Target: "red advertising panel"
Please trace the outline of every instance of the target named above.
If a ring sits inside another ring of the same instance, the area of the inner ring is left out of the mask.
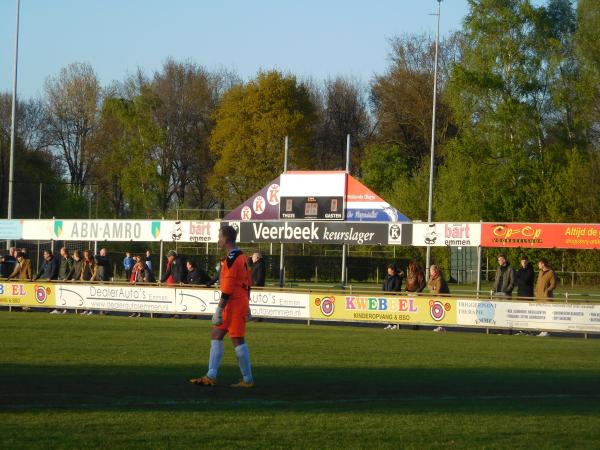
[[[515,223],[497,224],[483,223],[482,228],[481,243],[482,247],[509,247],[542,248],[581,249],[595,249],[600,248],[600,224],[537,224]]]

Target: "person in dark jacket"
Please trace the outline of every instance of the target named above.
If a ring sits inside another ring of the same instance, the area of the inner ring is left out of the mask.
[[[186,283],[192,285],[204,285],[210,281],[210,278],[207,273],[203,270],[197,267],[197,265],[193,260],[188,260],[186,264],[187,272],[187,278]]]
[[[73,262],[70,271],[66,274],[65,280],[72,281],[77,281],[81,278],[82,266],[83,262],[81,253],[78,249],[73,252]]]
[[[52,280],[56,280],[58,278],[60,263],[50,250],[44,250],[43,255],[44,261],[38,272],[34,278],[34,280],[41,278],[48,281]]]
[[[511,296],[515,283],[515,272],[504,254],[500,254],[497,259],[499,266],[496,272],[494,284],[494,291],[495,295],[504,296]]]
[[[112,267],[111,262],[108,256],[105,248],[102,248],[99,253],[95,258],[96,266],[96,281],[110,281],[112,277]]]
[[[70,255],[68,250],[65,246],[60,249],[60,255],[59,278],[61,280],[66,280],[67,276],[70,272],[72,268],[73,264],[73,260]]]
[[[395,264],[389,264],[387,268],[387,274],[384,280],[382,288],[383,292],[400,292],[402,287],[402,282],[403,272],[399,271]]]
[[[534,282],[535,276],[533,267],[526,255],[520,261],[521,266],[517,272],[516,275],[517,293],[518,297],[534,297]]]
[[[11,247],[4,256],[0,259],[1,275],[4,278],[8,278],[14,271],[17,264],[15,249],[14,247]]]
[[[167,255],[167,261],[166,270],[161,279],[161,283],[165,283],[169,285],[176,284],[180,284],[184,283],[187,279],[187,270],[182,258],[174,250],[170,250]]]
[[[266,267],[265,262],[261,253],[256,251],[252,256],[252,287],[265,287]]]
[[[387,274],[384,280],[382,288],[383,292],[400,292],[402,287],[402,279],[403,273],[399,271],[396,265],[392,263],[388,265],[387,270]],[[383,328],[389,330],[395,330],[399,329],[399,325],[395,324],[390,324]]]

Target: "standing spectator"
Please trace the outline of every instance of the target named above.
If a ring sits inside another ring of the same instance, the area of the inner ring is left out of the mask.
[[[112,268],[110,259],[108,257],[106,249],[102,248],[99,254],[95,257],[97,267],[96,270],[96,281],[110,281],[112,277]]]
[[[387,269],[387,273],[383,283],[382,290],[385,292],[400,292],[402,287],[402,277],[404,274],[400,271],[398,269],[396,265],[392,263],[388,265]]]
[[[535,278],[533,267],[529,260],[527,256],[522,256],[520,263],[521,267],[519,269],[516,274],[517,293],[518,297],[533,297],[534,293],[534,276]]]
[[[555,273],[551,268],[548,262],[545,258],[540,258],[538,264],[539,271],[535,289],[535,295],[536,299],[548,299],[553,298],[553,291],[556,287],[556,277]],[[546,337],[551,335],[547,332],[543,331],[537,336],[542,337]]]
[[[133,258],[132,257],[130,252],[127,252],[124,258],[123,262],[123,266],[125,274],[125,279],[129,281],[130,281],[131,277],[131,273],[134,265],[135,263]]]
[[[31,261],[25,257],[25,253],[20,250],[17,254],[15,270],[10,274],[9,279],[15,278],[19,280],[32,280],[32,272]]]
[[[495,274],[494,289],[495,295],[502,296],[512,296],[512,290],[514,289],[515,279],[515,272],[504,254],[499,254],[497,259],[499,266]]]
[[[220,275],[222,267],[226,260],[226,258],[222,258],[217,264],[215,267],[215,276],[208,282],[206,286],[209,287],[220,284]]]
[[[7,252],[7,254],[3,256],[0,260],[1,270],[1,276],[4,278],[8,278],[14,272],[15,268],[17,262],[15,257],[15,253],[16,249],[12,246]]]
[[[449,288],[446,282],[440,269],[437,265],[431,265],[430,270],[430,276],[428,284],[429,291],[432,295],[449,294],[450,292]]]
[[[187,278],[186,282],[190,285],[201,285],[205,284],[209,282],[210,278],[206,272],[199,268],[198,268],[196,263],[192,260],[188,260],[186,264],[187,270]]]
[[[82,263],[83,265],[81,253],[78,249],[73,252],[73,263],[71,269],[65,278],[65,280],[72,281],[76,281],[81,278],[82,268]]]
[[[70,255],[68,250],[66,247],[62,247],[59,252],[60,254],[59,272],[58,277],[59,280],[66,280],[68,276],[71,271],[73,264],[73,260]],[[55,309],[50,312],[50,314],[58,314],[62,313],[57,309]],[[62,314],[67,314],[68,310],[63,308]]]
[[[151,252],[150,250],[147,250],[145,254],[145,261],[146,265],[150,268],[150,270],[154,271]]]
[[[187,270],[183,262],[182,258],[178,255],[176,251],[170,250],[167,255],[167,261],[166,270],[161,279],[161,283],[165,283],[169,285],[177,284],[181,284],[185,282],[187,278]]]
[[[387,269],[387,273],[383,283],[382,290],[385,292],[401,292],[402,280],[396,265],[392,263],[388,265]],[[383,328],[389,330],[395,330],[400,327],[396,324],[390,324]]]
[[[62,247],[60,250],[61,259],[60,257],[59,276],[59,280],[67,280],[68,275],[71,271],[73,264],[73,260],[70,255],[68,250],[66,247]]]
[[[406,291],[413,293],[419,293],[423,291],[426,285],[425,276],[424,270],[417,260],[412,260],[409,264],[407,271],[407,280]]]
[[[32,279],[32,274],[31,261],[25,257],[25,253],[18,251],[17,254],[15,267],[13,271],[8,279],[15,278],[24,281],[28,281]],[[31,308],[27,306],[23,306],[21,310],[30,312]]]
[[[90,250],[83,250],[83,257],[81,269],[81,274],[80,281],[96,281],[96,273],[97,267],[93,256],[92,255]],[[80,314],[85,315],[93,315],[93,310],[85,310]]]
[[[48,281],[52,280],[56,280],[58,278],[60,263],[50,250],[44,250],[43,255],[44,261],[38,272],[34,278],[34,280],[41,278]]]
[[[252,258],[252,283],[253,287],[265,287],[266,271],[266,267],[265,262],[261,253],[257,251],[253,253]]]
[[[535,295],[536,299],[546,299],[553,298],[553,291],[556,287],[556,277],[555,273],[551,268],[548,262],[545,258],[540,258],[538,265],[539,270],[535,290]]]

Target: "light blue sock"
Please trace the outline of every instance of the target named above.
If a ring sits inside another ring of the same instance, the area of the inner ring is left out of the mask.
[[[216,380],[218,371],[223,354],[223,340],[211,340],[211,344],[209,360],[209,367],[208,371],[207,376]]]
[[[252,369],[251,371],[250,357],[249,350],[247,344],[243,344],[235,347],[235,352],[238,359],[239,365],[243,378],[244,382],[249,383],[253,382]]]

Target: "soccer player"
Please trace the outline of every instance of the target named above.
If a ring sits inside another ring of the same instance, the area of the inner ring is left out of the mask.
[[[211,344],[208,371],[206,375],[200,378],[191,379],[190,383],[206,386],[215,386],[218,372],[223,353],[223,339],[229,332],[243,378],[237,383],[230,386],[238,388],[250,388],[254,386],[254,381],[251,369],[249,349],[244,339],[249,306],[249,297],[251,280],[246,258],[240,249],[236,247],[237,230],[230,226],[223,226],[219,232],[219,246],[228,252],[220,273],[220,282],[221,298],[212,319],[214,327],[211,333]]]

